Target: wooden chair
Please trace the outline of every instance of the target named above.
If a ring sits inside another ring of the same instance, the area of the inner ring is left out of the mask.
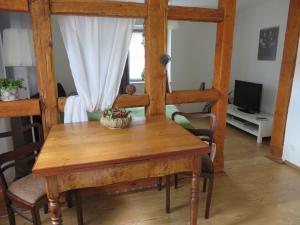
[[[212,196],[213,187],[214,183],[214,172],[213,161],[215,154],[215,145],[213,142],[216,123],[216,116],[211,113],[188,113],[176,112],[172,114],[172,120],[175,121],[175,116],[183,116],[187,118],[211,118],[210,124],[211,124],[210,128],[206,129],[186,129],[196,136],[197,136],[208,143],[212,150],[210,154],[202,157],[202,162],[201,175],[204,179],[203,186],[203,192],[206,192],[207,181],[208,183],[208,189],[206,202],[205,217],[207,219],[209,218],[210,208]],[[166,178],[166,212],[170,214],[170,174]],[[174,184],[175,188],[178,188],[178,174],[174,174]],[[161,188],[161,183],[157,185]],[[161,179],[158,181],[161,182]]]
[[[40,207],[44,207],[44,212],[48,213],[48,200],[46,196],[45,185],[45,180],[41,177],[36,177],[31,174],[31,168],[42,146],[44,140],[43,137],[42,128],[40,124],[35,123],[33,124],[27,125],[17,130],[3,133],[0,133],[0,138],[11,137],[18,133],[30,132],[33,129],[39,135],[35,137],[36,141],[29,143],[17,148],[10,152],[4,153],[0,155],[0,184],[8,215],[9,225],[15,225],[15,213],[30,221],[35,225],[39,225],[41,224],[39,212]],[[21,167],[29,174],[15,181],[8,185],[4,175],[4,173],[7,169],[15,166],[17,160],[18,166],[25,165]],[[78,191],[75,191],[75,197],[77,201],[77,214],[78,224],[83,225],[80,199]],[[72,207],[71,193],[67,192],[67,199],[68,207]],[[31,211],[31,217],[24,214],[20,208],[20,206]]]

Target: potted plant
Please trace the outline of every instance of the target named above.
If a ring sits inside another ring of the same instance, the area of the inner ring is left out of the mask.
[[[130,112],[128,112],[124,109],[114,108],[111,107],[111,108],[106,109],[103,113],[100,119],[100,123],[104,126],[105,126],[109,128],[125,128],[129,126],[132,118],[131,117]]]
[[[6,79],[0,79],[0,90],[1,100],[4,101],[13,101],[17,99],[18,97],[18,89],[23,88],[24,88],[23,83],[23,79],[18,80],[8,79],[4,78]]]

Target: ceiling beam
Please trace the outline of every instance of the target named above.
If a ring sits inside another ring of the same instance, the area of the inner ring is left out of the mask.
[[[51,14],[66,14],[77,15],[98,16],[121,17],[143,18],[147,16],[147,5],[142,3],[122,2],[103,1],[95,0],[51,0],[50,2]]]

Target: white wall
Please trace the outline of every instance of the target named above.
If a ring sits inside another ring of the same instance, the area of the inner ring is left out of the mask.
[[[236,25],[234,46],[233,57],[231,86],[233,87],[234,80],[238,79],[251,82],[263,83],[263,88],[261,108],[262,111],[273,114],[274,112],[280,70],[283,50],[283,46],[285,34],[289,4],[289,0],[265,0],[260,3],[245,9],[238,12],[236,20]],[[257,59],[259,38],[259,33],[262,28],[274,27],[275,26],[280,26],[276,61],[258,61]]]
[[[172,81],[172,86],[173,90],[195,90],[199,89],[202,82],[206,82],[206,88],[211,88],[212,86],[214,63],[216,36],[216,24],[212,23],[188,22],[179,22],[179,27],[172,32],[172,63],[171,67]],[[183,111],[201,111],[204,106],[200,102],[195,104],[187,104],[179,106],[179,109]]]
[[[292,90],[290,103],[288,113],[288,117],[286,126],[285,139],[283,156],[283,160],[289,161],[290,162],[300,167],[300,140],[299,136],[300,118],[299,119],[300,111],[300,100],[299,102],[300,96],[300,46],[299,44],[298,50],[298,54],[294,78]]]
[[[174,90],[186,90],[199,89],[201,82],[205,82],[208,88],[212,87],[214,60],[215,51],[216,31],[216,25],[212,23],[186,22],[179,22],[179,26],[178,29],[174,30],[172,34],[172,65],[171,69],[172,73],[172,86]]]

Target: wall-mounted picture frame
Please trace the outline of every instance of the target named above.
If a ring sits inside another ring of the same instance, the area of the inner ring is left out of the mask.
[[[258,56],[258,60],[271,61],[272,61],[276,60],[278,41],[279,29],[279,25],[275,27],[268,28],[262,29],[260,30],[259,41]]]

